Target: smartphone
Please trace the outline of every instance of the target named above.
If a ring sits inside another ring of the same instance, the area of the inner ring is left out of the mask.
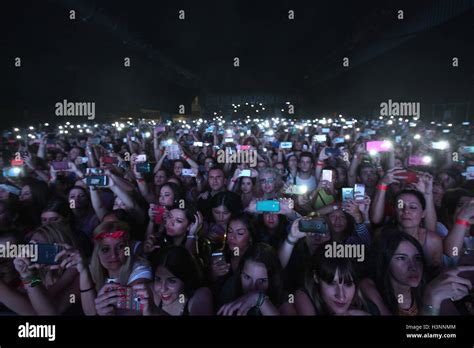
[[[191,169],[185,168],[182,169],[182,174],[183,176],[187,176],[196,177],[197,174]]]
[[[163,223],[164,213],[165,215],[166,210],[165,208],[160,206],[154,205],[152,209],[156,214],[154,218],[154,222],[155,224],[159,224]]]
[[[272,148],[280,148],[280,142],[276,141],[272,142],[271,143]]]
[[[104,175],[92,175],[87,177],[86,178],[86,183],[89,187],[90,186],[104,187],[108,185],[108,177]]]
[[[140,311],[143,309],[140,303],[140,298],[133,289],[132,287],[124,286],[120,286],[115,290],[119,290],[119,299],[116,306],[117,309],[122,309]]]
[[[54,265],[59,263],[59,261],[55,261],[55,258],[58,253],[62,250],[62,247],[58,245],[52,244],[45,244],[40,243],[36,244],[37,248],[37,260],[32,263],[34,263],[48,265]]]
[[[465,152],[470,153],[474,153],[474,146],[465,146],[463,147]]]
[[[355,184],[354,189],[354,198],[357,200],[364,200],[365,198],[365,185],[363,184]],[[355,196],[362,196],[362,198],[358,198]]]
[[[328,227],[328,226],[325,220],[320,218],[316,218],[316,219],[307,220],[303,220],[303,219],[299,221],[299,225],[298,227],[301,232],[310,233],[326,234],[329,232]]]
[[[253,146],[249,145],[237,145],[237,149],[241,151],[247,151],[251,150],[251,147]]]
[[[465,175],[467,181],[468,180],[474,180],[474,166],[470,166],[466,168],[466,172],[462,174]]]
[[[341,155],[341,152],[339,148],[327,148],[325,149],[325,153],[328,157],[329,156],[337,157]]]
[[[24,161],[21,159],[14,159],[13,161],[12,159],[10,163],[12,167],[20,167],[24,165]]]
[[[155,128],[155,132],[158,133],[166,132],[164,131],[166,130],[165,126],[156,126]]]
[[[251,170],[249,169],[243,169],[245,170],[241,170],[241,173],[240,171],[239,177],[251,177]]]
[[[432,148],[435,149],[440,150],[444,150],[449,146],[447,142],[445,141],[440,141],[438,142],[432,142]]]
[[[368,141],[366,144],[366,150],[369,152],[373,151],[380,152],[388,152],[392,150],[392,143],[389,141]]]
[[[284,149],[291,149],[293,146],[292,142],[281,142],[279,146],[279,148]]]
[[[77,157],[80,158],[81,163],[83,164],[88,163],[88,157],[86,156],[84,157]]]
[[[86,175],[102,175],[104,174],[104,170],[100,168],[86,168]]]
[[[108,156],[104,156],[103,158],[102,156],[102,160],[104,164],[116,164],[118,163],[118,159],[115,157]]]
[[[345,143],[345,139],[342,137],[338,137],[333,139],[333,144]]]
[[[100,144],[101,140],[102,139],[95,137],[97,138],[93,138],[90,140],[91,144],[98,145]]]
[[[182,132],[185,134],[189,134],[189,130],[187,129],[186,129]]]
[[[286,194],[301,195],[307,193],[308,189],[306,185],[291,185],[285,192]]]
[[[214,126],[211,126],[206,129],[206,133],[213,133],[214,131]]]
[[[322,173],[322,179],[320,180],[325,180],[331,182],[332,182],[332,170],[323,170]]]
[[[412,171],[407,171],[399,174],[397,175],[405,178],[403,179],[402,179],[406,184],[417,183],[418,181],[418,177],[416,173]]]
[[[232,138],[225,138],[224,141],[226,143],[230,143],[234,142],[234,139]]]
[[[3,176],[6,177],[11,178],[15,178],[20,176],[21,173],[22,175],[23,169],[20,167],[12,167],[8,168],[4,168],[3,171]]]
[[[313,140],[317,142],[326,142],[327,138],[327,136],[323,134],[324,135],[315,135],[313,136]]]
[[[330,132],[330,128],[322,128],[322,133],[329,133]]]
[[[257,201],[256,207],[256,211],[259,212],[279,212],[280,210],[280,202],[278,201],[270,200],[267,200],[263,201]]]
[[[144,162],[139,162],[135,164],[136,171],[139,173],[150,173],[151,171],[151,167],[150,163]]]
[[[427,156],[410,156],[408,160],[408,165],[411,166],[429,166],[431,163],[431,157]]]
[[[178,145],[177,144],[173,144],[169,146],[169,153],[168,158],[172,160],[175,160],[180,158],[180,149]]]
[[[355,199],[354,198],[354,188],[349,188],[345,187],[347,188],[342,188],[342,198],[343,202],[344,202]]]
[[[302,149],[304,151],[308,151],[308,145],[307,144],[303,144]]]
[[[68,162],[60,161],[54,161],[53,163],[52,161],[52,166],[55,171],[62,171],[67,170],[69,169],[69,165]]]
[[[400,136],[395,136],[395,142],[400,143],[402,139],[402,137]]]
[[[224,253],[222,252],[213,252],[211,255],[211,256],[213,259],[217,259],[221,261],[224,261]]]
[[[147,157],[146,154],[141,154],[136,157],[136,162],[145,162],[147,161]]]
[[[203,147],[203,142],[198,142],[194,141],[193,144],[193,146],[202,147]]]

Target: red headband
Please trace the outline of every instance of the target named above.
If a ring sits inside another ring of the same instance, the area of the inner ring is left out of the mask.
[[[109,238],[118,239],[124,237],[127,239],[128,239],[128,232],[121,230],[117,230],[119,231],[111,232],[103,232],[99,234],[92,239],[96,240],[100,240],[104,238]]]

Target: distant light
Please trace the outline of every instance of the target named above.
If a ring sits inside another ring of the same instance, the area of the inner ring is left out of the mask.
[[[34,130],[34,127],[32,126],[29,127],[30,130]]]
[[[432,158],[429,156],[424,156],[423,158],[423,162],[426,164],[428,164],[432,162]]]
[[[350,135],[346,135],[343,137],[347,140],[351,139],[350,138]],[[344,125],[343,129],[345,127]],[[346,128],[347,128],[347,127],[346,126]]]
[[[150,132],[146,132],[145,135],[146,138],[148,138],[152,135],[151,134]]]
[[[49,126],[49,123],[45,123],[44,126]]]
[[[71,122],[66,122],[66,125],[69,125],[70,123]]]
[[[262,110],[265,110],[264,106],[263,108],[262,106]]]
[[[280,110],[283,112],[286,110],[282,109]]]
[[[291,104],[289,103],[291,102],[286,102],[287,105]]]
[[[21,139],[21,135],[17,135],[16,137],[17,139]]]
[[[63,125],[62,127],[61,125],[57,128],[62,129],[63,129]]]
[[[14,128],[14,131],[17,132],[20,130],[18,128]]]
[[[421,138],[420,134],[415,134],[414,137],[414,139],[419,140]]]

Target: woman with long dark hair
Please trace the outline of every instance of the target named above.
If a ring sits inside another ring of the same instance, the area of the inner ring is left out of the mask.
[[[305,279],[305,286],[296,292],[295,297],[295,307],[299,315],[368,315],[368,306],[366,301],[363,297],[358,286],[358,279],[354,265],[354,261],[348,258],[334,258],[326,256],[326,246],[332,247],[332,244],[325,244],[318,247],[318,248],[311,258],[311,261],[306,270]]]

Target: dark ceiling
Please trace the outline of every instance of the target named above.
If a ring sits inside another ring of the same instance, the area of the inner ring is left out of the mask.
[[[347,103],[370,103],[372,98],[385,98],[381,86],[387,87],[387,96],[403,97],[407,90],[421,101],[440,98],[446,89],[460,88],[452,92],[453,98],[464,93],[462,100],[472,99],[474,68],[464,65],[462,73],[452,73],[439,68],[454,55],[462,56],[461,62],[473,61],[474,31],[472,9],[425,30],[409,35],[409,39],[394,47],[384,47],[397,38],[388,34],[402,24],[396,17],[397,10],[403,8],[407,21],[428,11],[438,1],[264,1],[246,0],[196,1],[162,0],[158,1],[76,0],[28,1],[4,3],[1,15],[1,62],[3,79],[1,83],[2,111],[20,117],[48,117],[53,104],[61,99],[93,100],[101,104],[104,113],[132,112],[140,108],[151,108],[172,112],[179,103],[189,104],[193,96],[256,94],[301,95],[306,99],[306,109],[345,108]],[[345,71],[340,69],[343,56],[365,57]],[[22,57],[22,68],[13,68],[14,57]],[[69,9],[77,10],[77,20],[69,20]],[[131,68],[123,67],[123,57],[131,57]],[[180,20],[177,13],[181,9],[185,11],[185,20]],[[240,58],[240,68],[233,67],[234,57]],[[288,10],[294,10],[295,20],[288,20]],[[445,84],[451,88],[433,88]],[[357,91],[365,91],[362,99]]]

